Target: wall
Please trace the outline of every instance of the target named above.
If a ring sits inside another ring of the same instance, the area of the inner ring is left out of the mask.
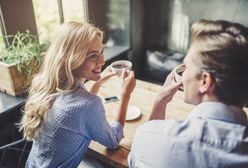
[[[143,74],[143,67],[144,58],[143,60],[144,52],[144,47],[143,42],[145,41],[144,39],[144,35],[145,19],[146,21],[145,14],[145,6],[144,0],[131,0],[131,19],[130,17],[131,23],[131,49],[128,55],[129,60],[130,60],[135,63],[133,66],[134,71],[135,69],[136,75],[139,79]]]
[[[17,31],[24,32],[28,29],[31,33],[36,34],[37,34],[37,30],[35,21],[34,16],[35,18],[32,4],[32,0],[1,0],[0,3],[0,5],[4,19],[6,28],[7,34],[16,34]]]
[[[150,0],[146,0],[145,3],[145,35],[145,39],[144,44],[145,48],[167,48],[166,38],[167,39],[168,38],[169,22],[171,10],[170,8],[171,0],[155,0],[157,1]]]

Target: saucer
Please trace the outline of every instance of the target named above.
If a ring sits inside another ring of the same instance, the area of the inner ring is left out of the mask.
[[[139,108],[135,106],[131,105],[128,105],[126,116],[126,121],[129,121],[134,120],[140,117],[141,116],[141,112]],[[116,108],[113,112],[114,112],[114,115],[117,111],[117,110]]]
[[[131,105],[129,105],[127,111],[126,117],[126,121],[128,121],[136,119],[139,117],[140,117],[141,113],[140,109],[138,107]]]

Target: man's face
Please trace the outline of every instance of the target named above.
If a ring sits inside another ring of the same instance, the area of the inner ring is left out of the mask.
[[[192,58],[198,57],[197,56],[197,52],[193,49],[195,48],[191,46],[191,47],[184,60],[184,63],[186,67],[185,71],[183,72],[182,79],[184,91],[184,96],[185,94],[184,100],[187,104],[188,103],[196,105],[200,103],[201,103],[202,99],[201,95],[199,91],[200,85],[200,79],[199,74],[200,76],[200,71],[198,67],[196,66],[196,62],[194,62]],[[199,57],[198,59],[200,59]]]

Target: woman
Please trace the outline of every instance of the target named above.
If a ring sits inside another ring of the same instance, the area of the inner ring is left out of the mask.
[[[105,117],[104,107],[100,98],[95,95],[102,84],[109,78],[116,74],[107,69],[105,73],[101,77],[101,69],[104,64],[103,47],[102,41],[103,35],[101,31],[88,23],[69,22],[62,24],[50,46],[44,59],[44,64],[40,71],[33,79],[28,100],[25,106],[25,112],[21,121],[20,128],[23,132],[25,139],[33,141],[33,145],[29,155],[26,167],[77,167],[85,154],[89,145],[91,140],[95,140],[105,146],[112,149],[116,148],[123,137],[123,128],[125,121],[126,111],[130,96],[135,86],[135,78],[132,70],[130,73],[122,72],[123,81],[122,90],[120,98],[120,106],[115,121],[109,125]],[[86,79],[95,81],[88,92],[83,83]]]

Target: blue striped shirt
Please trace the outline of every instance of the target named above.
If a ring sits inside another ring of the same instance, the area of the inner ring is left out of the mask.
[[[33,145],[26,164],[26,167],[45,168],[60,168],[71,167],[69,168],[77,167],[85,154],[91,141],[94,140],[111,149],[117,148],[118,144],[123,137],[123,127],[119,122],[115,121],[110,124],[107,122],[103,105],[101,99],[97,96],[87,91],[83,84],[79,84],[77,90],[71,93],[59,95],[55,100],[44,121],[42,124],[38,137],[33,140]]]
[[[167,120],[155,120],[147,122],[138,128],[133,141],[131,151],[128,159],[130,168],[210,168],[248,168],[248,124],[245,112],[240,109],[228,106],[219,102],[207,102],[197,105],[185,120],[179,121],[171,119]]]

